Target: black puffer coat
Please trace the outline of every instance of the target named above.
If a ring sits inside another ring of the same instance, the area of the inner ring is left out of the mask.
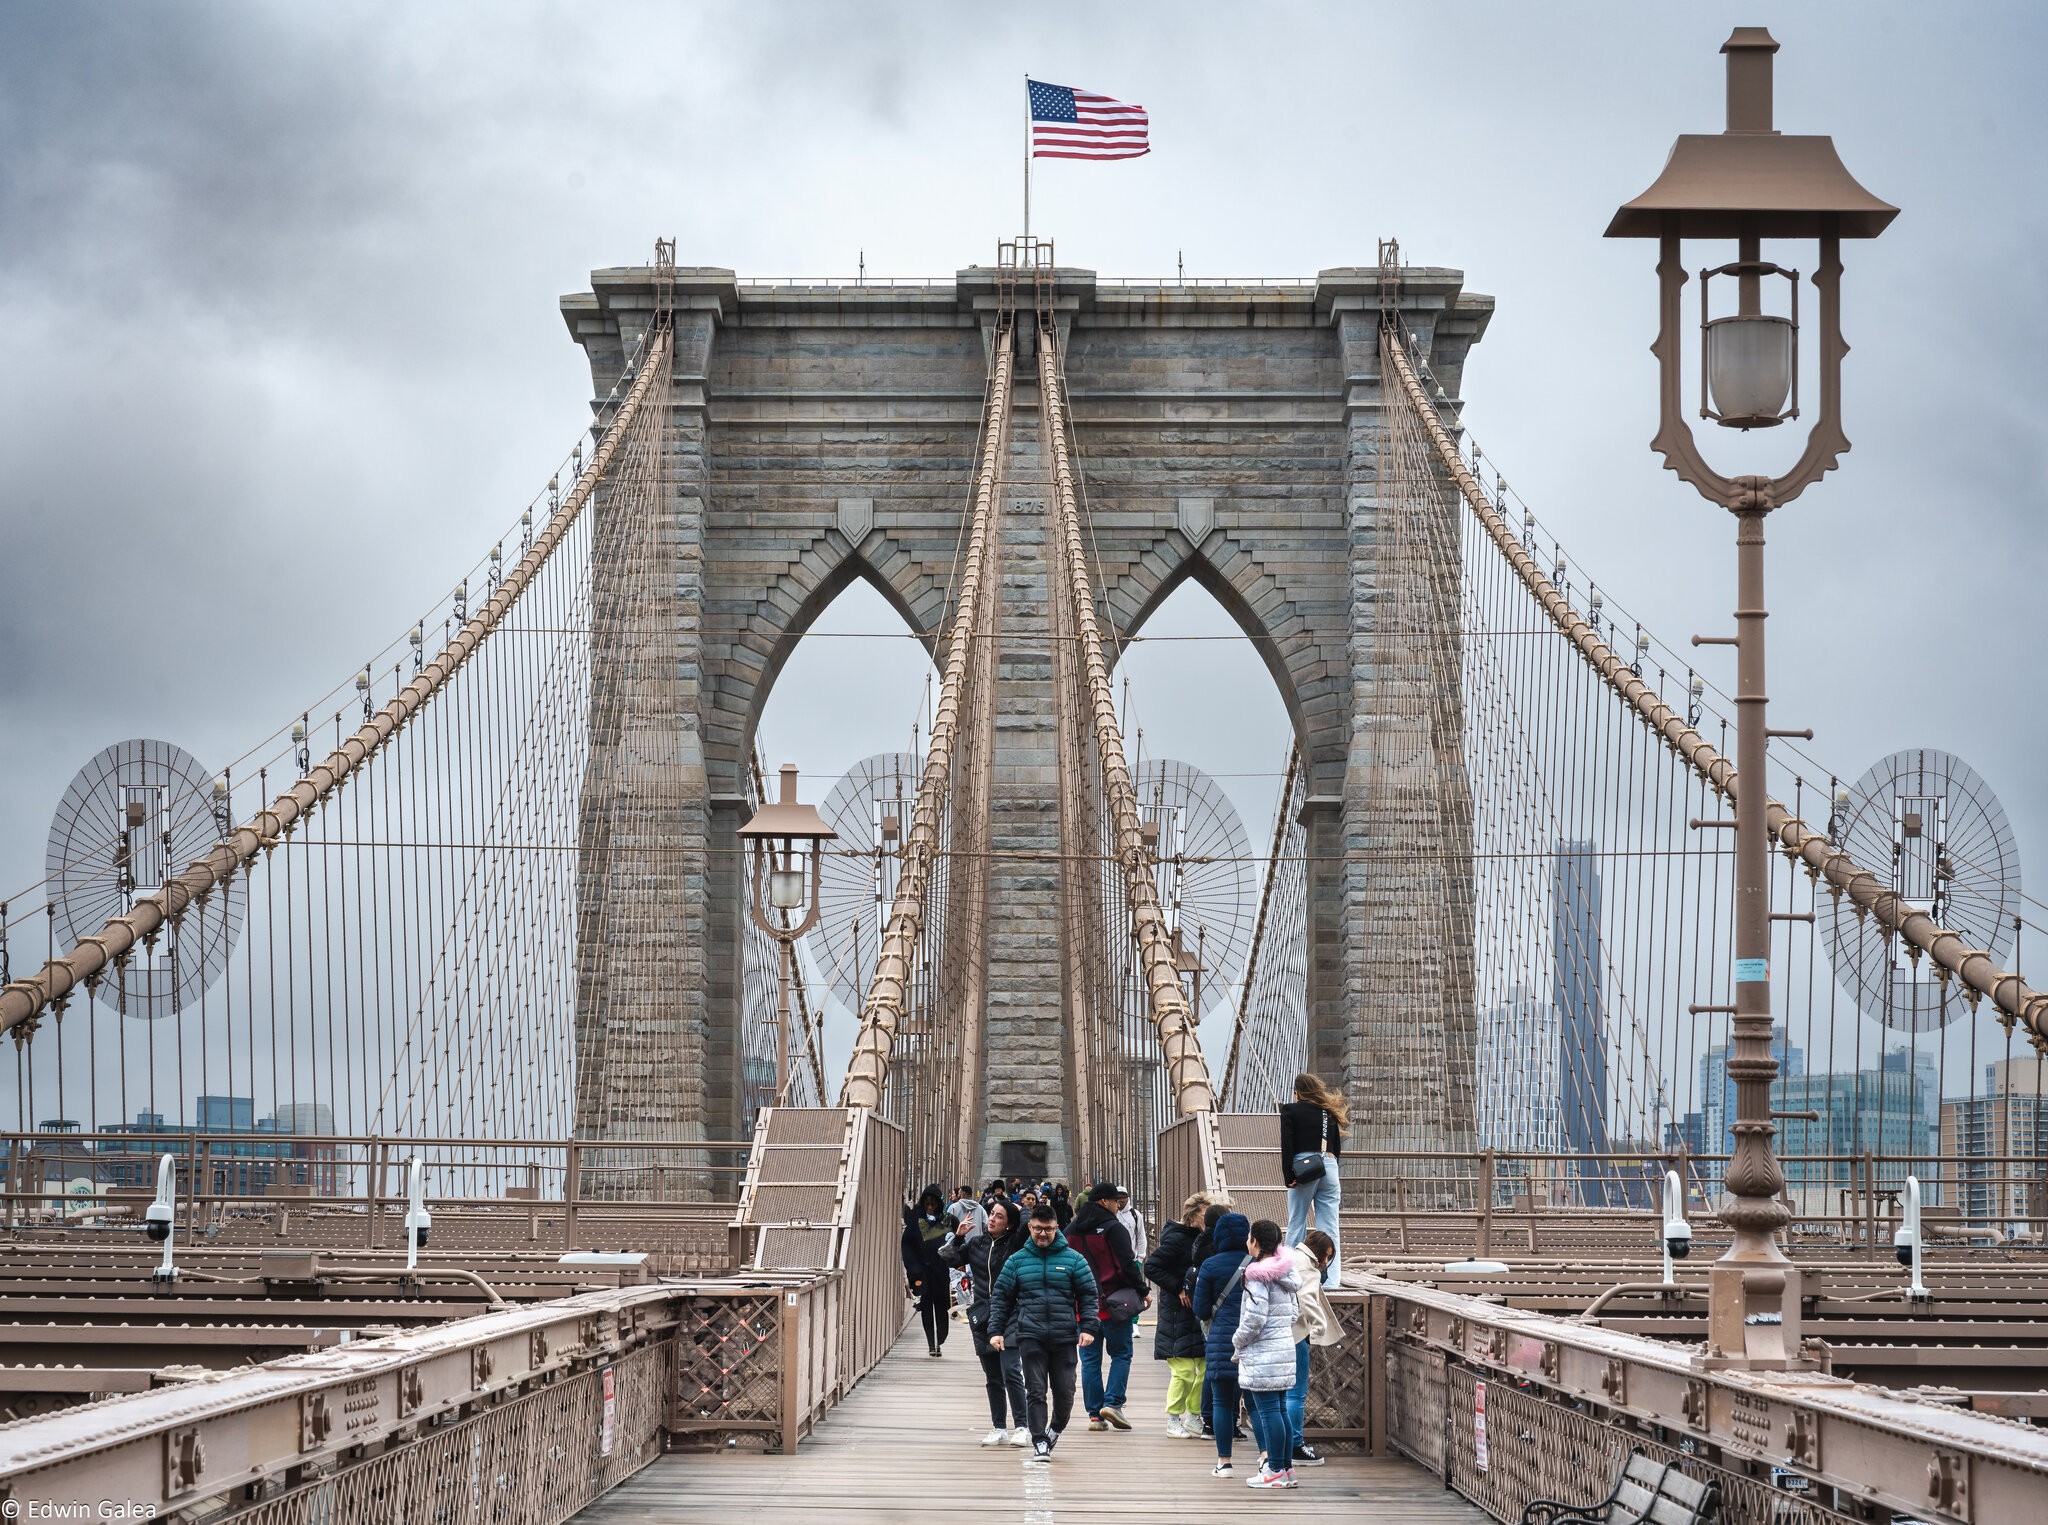
[[[1144,1265],[1145,1278],[1159,1289],[1155,1305],[1158,1311],[1154,1342],[1155,1359],[1199,1358],[1205,1355],[1205,1337],[1191,1307],[1183,1306],[1180,1300],[1193,1259],[1199,1231],[1182,1223],[1168,1223]]]
[[[938,1252],[955,1225],[944,1211],[944,1197],[936,1184],[926,1187],[916,1204],[905,1209],[905,1227],[901,1243],[901,1257],[907,1281],[918,1289],[915,1295],[920,1303],[939,1307],[949,1300],[945,1269]]]

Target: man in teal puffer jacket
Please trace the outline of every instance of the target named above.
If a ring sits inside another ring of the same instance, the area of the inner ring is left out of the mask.
[[[1097,1282],[1086,1260],[1062,1238],[1053,1207],[1043,1204],[1031,1214],[1029,1241],[1006,1259],[992,1294],[988,1341],[993,1350],[1017,1349],[1022,1356],[1034,1450],[1028,1461],[1047,1463],[1059,1435],[1071,1418],[1079,1348],[1093,1343],[1100,1331]]]

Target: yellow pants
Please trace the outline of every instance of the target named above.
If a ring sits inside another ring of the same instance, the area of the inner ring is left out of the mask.
[[[1205,1360],[1202,1356],[1190,1357],[1168,1357],[1168,1363],[1170,1373],[1166,1407],[1167,1414],[1198,1414],[1205,1371]]]

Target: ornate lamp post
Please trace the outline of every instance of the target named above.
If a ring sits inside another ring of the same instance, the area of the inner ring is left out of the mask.
[[[757,925],[776,939],[780,950],[777,1037],[776,1095],[778,1103],[788,1087],[790,998],[795,942],[817,924],[821,911],[820,887],[824,844],[838,836],[813,807],[796,800],[798,770],[793,763],[780,767],[780,799],[764,804],[737,833],[752,845],[753,867],[750,911]],[[802,919],[791,925],[787,913],[802,911]]]
[[[1850,444],[1840,424],[1839,370],[1847,348],[1839,329],[1840,240],[1877,237],[1898,211],[1867,192],[1844,168],[1829,137],[1782,135],[1772,127],[1772,60],[1778,46],[1764,28],[1737,27],[1721,50],[1727,57],[1727,129],[1720,135],[1681,135],[1655,184],[1616,212],[1605,236],[1657,238],[1660,252],[1660,426],[1652,445],[1671,469],[1736,518],[1738,557],[1737,635],[1711,640],[1738,648],[1733,1044],[1728,1069],[1736,1088],[1735,1141],[1725,1183],[1732,1198],[1722,1215],[1735,1231],[1731,1247],[1711,1271],[1707,1364],[1778,1368],[1800,1364],[1798,1275],[1776,1240],[1790,1213],[1780,1199],[1785,1177],[1773,1151],[1768,1088],[1779,1070],[1771,1048],[1770,951],[1765,766],[1768,730],[1765,676],[1764,517],[1832,470]],[[1680,295],[1686,278],[1680,244],[1687,238],[1737,242],[1736,261],[1702,272],[1701,416],[1733,429],[1769,428],[1797,416],[1798,273],[1762,259],[1763,240],[1816,240],[1819,255],[1811,278],[1819,294],[1819,407],[1804,452],[1789,472],[1776,478],[1720,475],[1707,465],[1683,415]],[[1709,315],[1707,292],[1716,277],[1734,277],[1737,310],[1718,319]],[[1789,315],[1764,313],[1764,280],[1783,277],[1791,294]]]

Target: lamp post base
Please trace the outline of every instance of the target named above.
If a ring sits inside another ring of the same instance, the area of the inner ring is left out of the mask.
[[[1814,1370],[1820,1363],[1804,1350],[1801,1335],[1802,1272],[1788,1260],[1770,1261],[1720,1261],[1710,1267],[1708,1331],[1705,1348],[1694,1364],[1701,1369],[1737,1369],[1767,1371]]]

